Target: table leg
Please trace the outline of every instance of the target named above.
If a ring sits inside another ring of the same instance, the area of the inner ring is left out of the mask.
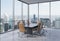
[[[27,32],[27,34],[32,34],[32,29],[28,28],[26,28]]]

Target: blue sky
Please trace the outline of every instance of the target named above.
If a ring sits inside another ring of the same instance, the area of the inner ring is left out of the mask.
[[[12,4],[13,0],[1,0],[1,8],[2,18],[5,14],[9,17],[12,17],[12,9],[13,11],[12,6],[13,2]],[[40,3],[40,9],[39,7],[40,11],[39,11],[41,17],[44,17],[42,16],[41,15],[44,15],[45,18],[47,16],[48,18],[49,14],[49,3]],[[59,15],[60,15],[60,8],[59,10],[60,6],[60,1],[58,2],[59,1],[55,2],[52,2],[52,6],[51,4],[52,8],[52,13],[51,11],[52,14],[50,15],[56,15],[54,16]],[[18,0],[15,0],[15,16],[21,16],[21,2],[17,1]],[[30,5],[30,15],[36,14],[36,16],[38,12],[37,8],[37,4],[33,5],[34,4]],[[24,16],[27,16],[27,10],[28,12],[27,7],[27,5],[25,3],[23,9],[24,7]]]

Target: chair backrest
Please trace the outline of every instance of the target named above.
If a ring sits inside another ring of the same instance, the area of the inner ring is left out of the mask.
[[[40,27],[40,23],[41,25],[40,21],[37,21],[38,27]]]
[[[40,31],[43,27],[42,22],[38,21],[38,28]]]
[[[25,32],[25,30],[23,22],[20,22],[19,25],[19,31],[21,32]]]

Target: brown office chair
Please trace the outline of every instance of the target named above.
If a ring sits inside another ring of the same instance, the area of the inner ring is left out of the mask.
[[[38,26],[36,29],[38,31],[39,31],[41,27],[39,26],[41,26],[41,22],[37,21],[39,22],[37,22]]]
[[[22,23],[23,22],[19,23],[19,31],[21,32],[25,32],[24,24]]]
[[[24,25],[23,22],[20,22],[18,26],[19,26],[19,37],[22,34],[23,36],[24,32],[26,32],[25,28],[24,28]],[[22,34],[23,33],[23,34]]]
[[[41,29],[42,31],[43,26],[41,22],[39,20],[37,23],[38,25],[39,26],[32,30],[39,32],[37,33],[40,33]]]
[[[43,27],[42,23],[40,22],[39,21],[37,30],[40,31]]]

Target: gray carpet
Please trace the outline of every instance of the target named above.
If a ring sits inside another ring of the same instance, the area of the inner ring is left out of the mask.
[[[46,28],[44,29],[48,32],[45,33],[45,37],[44,35],[40,36],[36,35],[35,37],[25,37],[28,35],[23,34],[25,35],[23,35],[24,37],[18,37],[18,32],[20,31],[17,30],[3,34],[0,35],[0,40],[3,41],[60,41],[60,29],[56,29]]]

